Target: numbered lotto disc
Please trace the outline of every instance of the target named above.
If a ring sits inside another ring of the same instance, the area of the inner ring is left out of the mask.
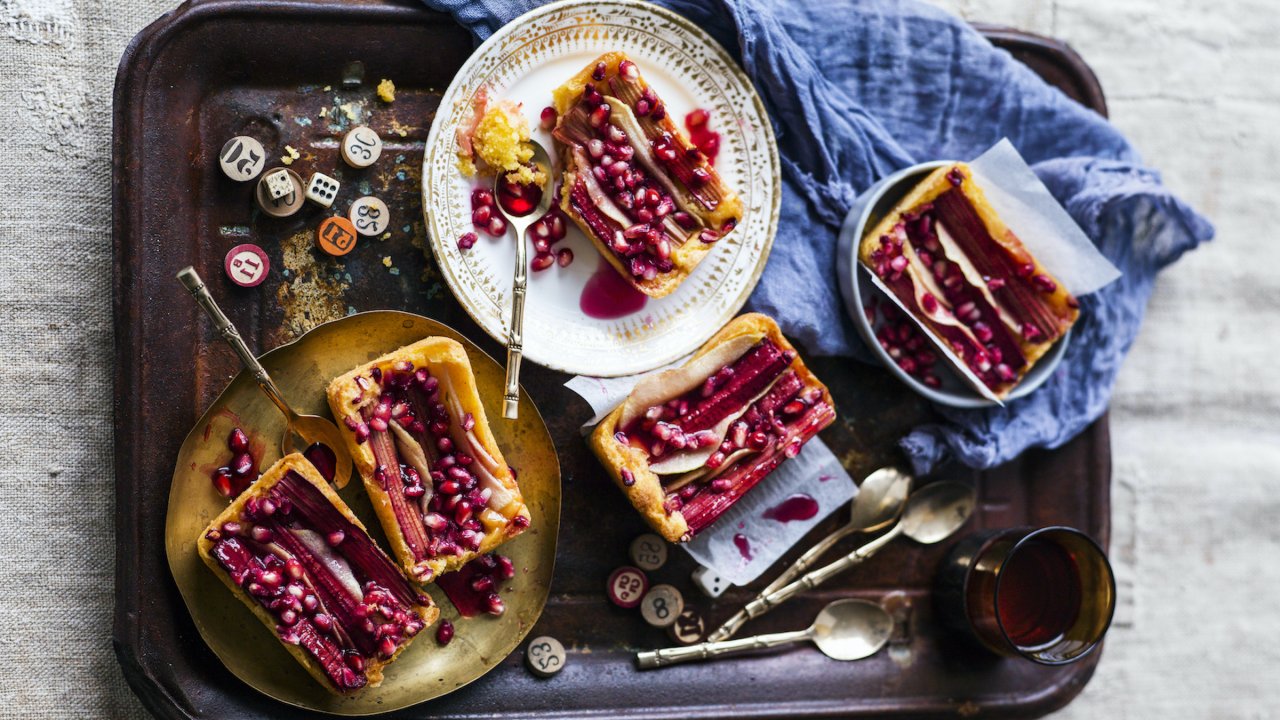
[[[648,533],[639,536],[631,543],[629,551],[630,557],[634,564],[643,570],[651,572],[660,568],[666,563],[668,550],[666,543],[659,535]]]
[[[382,141],[376,132],[366,126],[358,126],[345,133],[341,147],[341,153],[344,160],[354,168],[367,168],[376,162],[380,155],[382,148]]]
[[[357,240],[356,229],[348,219],[338,216],[327,217],[322,221],[317,231],[317,242],[323,251],[333,256],[342,256],[347,254],[355,247]]]
[[[642,616],[646,623],[656,627],[667,627],[674,624],[683,610],[683,599],[681,594],[675,587],[665,584],[660,584],[649,589],[642,599],[640,606]]]
[[[383,234],[390,225],[390,216],[388,206],[379,198],[372,196],[364,196],[352,203],[348,216],[358,233],[365,236],[373,237]]]
[[[224,263],[224,269],[228,277],[235,283],[243,287],[255,287],[263,282],[270,267],[268,258],[264,251],[256,245],[249,243],[234,246],[227,254]]]
[[[527,647],[525,657],[527,665],[531,672],[541,677],[549,677],[559,672],[563,667],[566,660],[566,653],[562,644],[552,636],[539,636],[530,641]]]
[[[695,608],[687,607],[679,614],[673,624],[669,626],[667,631],[672,640],[685,645],[689,645],[701,642],[705,634],[705,622],[701,614]]]
[[[265,167],[266,159],[265,151],[260,141],[248,136],[236,136],[227,141],[219,152],[220,168],[230,179],[240,182],[249,181],[258,176]]]
[[[639,605],[649,584],[645,574],[636,567],[624,566],[615,570],[608,579],[607,588],[610,601],[621,607],[630,609]]]

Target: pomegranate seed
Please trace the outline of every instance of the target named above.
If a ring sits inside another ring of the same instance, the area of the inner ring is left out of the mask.
[[[594,68],[592,74],[592,78],[597,81],[602,81],[605,77],[606,70],[607,68],[605,62],[598,62]]]
[[[629,470],[625,468],[621,470],[620,475],[624,486],[631,487],[635,481],[633,473]]]
[[[1006,364],[1001,363],[1001,364],[996,365],[994,371],[999,379],[1004,382],[1012,382],[1016,377],[1016,375],[1012,369]]]
[[[639,78],[639,73],[638,68],[634,62],[628,59],[620,61],[618,68],[618,72],[621,77],[629,82],[636,82]]]
[[[557,241],[562,239],[566,236],[567,228],[564,220],[562,216],[557,213],[550,218],[550,228],[551,236]]]
[[[629,163],[619,160],[608,165],[606,169],[609,176],[616,178],[625,175],[630,169]]]
[[[397,647],[397,645],[394,637],[389,636],[382,639],[381,643],[379,645],[379,652],[382,657],[388,658],[395,654]]]
[[[1017,274],[1021,277],[1028,277],[1034,273],[1035,267],[1033,263],[1024,263],[1018,267]]]
[[[635,114],[639,117],[644,117],[649,115],[652,109],[652,104],[649,100],[641,98],[635,103],[634,110]]]
[[[341,544],[345,538],[345,532],[341,530],[330,532],[326,537],[326,541],[331,547],[335,547]]]
[[[562,268],[566,267],[571,264],[574,258],[574,255],[572,250],[568,248],[564,248],[559,250],[556,256],[557,264]]]
[[[555,257],[549,253],[539,253],[531,260],[530,265],[531,269],[535,272],[541,272],[551,267],[555,262]]]
[[[228,446],[230,450],[235,453],[247,452],[249,449],[249,440],[246,434],[239,428],[233,428],[228,438]]]
[[[987,280],[987,285],[990,290],[994,291],[999,289],[1005,286],[1006,282],[1003,278],[993,278]]]
[[[586,147],[590,158],[599,159],[603,157],[605,151],[604,142],[597,138],[593,138],[588,141]]]
[[[505,234],[507,227],[505,220],[501,216],[495,215],[491,218],[486,230],[492,237],[501,237]]]
[[[899,255],[892,259],[889,264],[890,268],[896,273],[901,273],[906,269],[908,262],[904,256]]]
[[[650,115],[654,121],[661,120],[666,117],[666,110],[665,105],[656,101]]]
[[[558,114],[555,108],[548,106],[541,111],[540,118],[540,125],[543,130],[549,131],[557,124]]]
[[[627,134],[619,127],[611,123],[605,126],[604,135],[610,143],[614,143],[620,145],[627,142],[628,138]]]
[[[595,128],[602,128],[609,119],[610,107],[608,103],[602,103],[593,109],[588,119],[591,126]]]
[[[986,343],[991,341],[993,336],[993,332],[987,324],[980,321],[974,323],[972,327],[974,334],[980,342]]]
[[[926,371],[921,378],[922,382],[927,386],[931,388],[938,388],[942,385],[940,379],[934,374]]]
[[[378,417],[375,417],[370,420],[369,424],[372,430],[382,432],[388,430],[388,424],[386,420]]]
[[[1032,341],[1041,336],[1041,331],[1035,326],[1029,323],[1026,323],[1021,326],[1021,333],[1026,341]]]
[[[235,495],[232,482],[233,476],[232,471],[226,467],[219,467],[213,474],[213,480],[214,486],[218,493],[226,497],[231,497]]]
[[[491,593],[485,598],[486,610],[490,615],[501,616],[505,611],[505,604],[497,593]]]
[[[540,255],[550,253],[550,243],[549,239],[541,237],[534,237],[532,243],[534,247],[535,254]]]
[[[441,620],[436,631],[436,641],[441,646],[445,646],[449,644],[453,638],[455,633],[453,624],[448,620]]]
[[[257,542],[266,544],[272,542],[274,538],[273,532],[268,528],[258,525],[260,526],[254,526],[250,532],[251,537]]]
[[[806,408],[805,404],[798,400],[792,400],[785,405],[782,409],[782,413],[787,416],[793,416],[802,413]]]
[[[493,211],[492,206],[479,206],[473,210],[471,218],[472,224],[478,227],[485,227],[489,222],[493,216]]]
[[[693,217],[688,213],[684,211],[678,211],[672,214],[672,217],[678,225],[684,229],[689,230],[693,229],[697,224]]]
[[[1079,302],[1074,296],[1068,295],[1066,302],[1067,306],[1073,309],[1078,309],[1080,306]]]
[[[711,244],[717,241],[721,237],[714,230],[708,229],[704,229],[699,235],[699,240],[705,244]]]
[[[229,467],[232,473],[238,477],[245,477],[254,470],[254,461],[251,455],[247,452],[241,452],[234,456]]]
[[[1031,279],[1033,284],[1042,292],[1048,294],[1055,292],[1057,288],[1056,282],[1044,274],[1035,274]]]
[[[693,170],[691,176],[691,185],[695,188],[700,188],[710,183],[711,179],[710,173],[704,168],[699,167]]]
[[[471,197],[471,202],[473,209],[483,206],[490,206],[494,204],[494,197],[491,191],[486,188],[477,188],[473,190]]]
[[[923,294],[921,301],[921,306],[925,313],[932,315],[938,310],[939,305],[935,296],[927,292]]]
[[[710,490],[714,493],[720,494],[728,491],[733,488],[732,481],[726,478],[717,478],[710,483]]]
[[[965,318],[976,311],[976,305],[973,301],[968,301],[956,307],[953,314],[960,318]]]

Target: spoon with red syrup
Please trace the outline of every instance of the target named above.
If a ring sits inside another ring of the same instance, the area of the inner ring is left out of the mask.
[[[508,180],[506,172],[500,172],[495,176],[494,185],[495,205],[515,231],[517,241],[511,315],[507,345],[507,356],[503,414],[506,419],[517,419],[519,399],[519,374],[523,351],[523,324],[528,275],[526,230],[549,210],[552,197],[550,190],[552,169],[548,153],[540,143],[529,140],[534,152],[530,162],[543,177],[543,186],[515,183]]]
[[[757,595],[756,600],[764,598],[787,585],[802,574],[838,542],[849,535],[857,532],[868,533],[883,529],[899,517],[910,493],[912,478],[895,468],[887,467],[874,471],[863,480],[851,506],[851,515],[848,523],[834,531],[803,554],[788,568]],[[710,642],[725,640],[733,636],[751,616],[744,607],[706,638]]]

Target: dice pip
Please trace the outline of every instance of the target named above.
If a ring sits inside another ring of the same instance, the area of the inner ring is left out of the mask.
[[[711,569],[704,567],[700,567],[692,573],[692,579],[702,592],[711,598],[717,598],[727,590],[729,583]]]
[[[326,208],[330,207],[335,200],[341,184],[335,179],[322,173],[316,172],[310,176],[305,194],[306,198]]]

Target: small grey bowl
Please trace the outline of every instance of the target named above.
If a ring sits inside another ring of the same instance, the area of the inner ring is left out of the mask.
[[[857,198],[845,219],[838,238],[837,257],[839,285],[847,311],[867,346],[881,361],[886,368],[916,392],[934,402],[955,408],[982,408],[998,405],[973,390],[944,360],[938,363],[936,373],[941,381],[940,388],[930,388],[901,369],[875,337],[876,328],[867,317],[865,305],[879,291],[869,280],[860,281],[861,273],[869,271],[858,262],[858,246],[867,227],[873,225],[925,177],[936,168],[951,165],[955,161],[930,161],[905,168],[881,179]],[[1062,359],[1070,337],[1069,331],[1046,353],[1005,398],[1005,402],[1028,395],[1046,381]]]

